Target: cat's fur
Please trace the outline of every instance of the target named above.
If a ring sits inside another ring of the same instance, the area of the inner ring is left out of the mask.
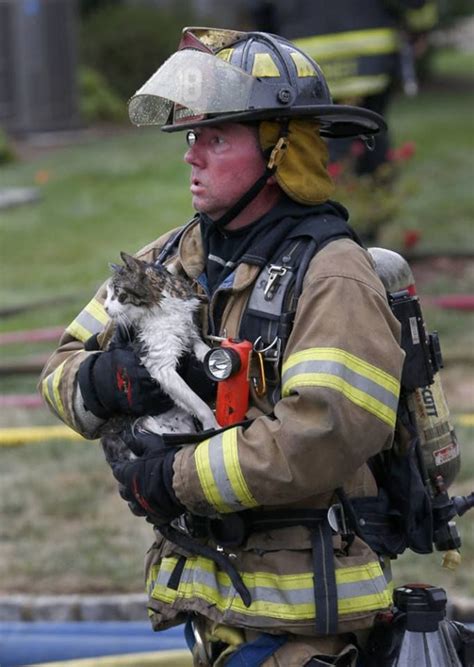
[[[196,432],[195,417],[205,430],[215,428],[217,424],[212,411],[200,397],[192,391],[176,370],[180,357],[187,352],[192,352],[201,362],[210,348],[202,341],[195,319],[200,301],[185,278],[171,274],[163,265],[152,265],[122,252],[121,256],[125,266],[111,265],[113,275],[107,287],[107,295],[104,305],[106,311],[117,323],[135,332],[135,341],[141,362],[163,390],[173,401],[176,406],[161,415],[141,418],[135,423],[135,427],[157,433],[187,433]],[[129,454],[121,449],[120,438],[115,437],[124,425],[123,419],[110,424],[109,434],[102,439],[107,460],[126,458]]]

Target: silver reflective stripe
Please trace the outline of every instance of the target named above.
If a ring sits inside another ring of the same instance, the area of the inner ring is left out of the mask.
[[[382,593],[386,590],[387,584],[385,577],[382,575],[367,580],[363,580],[349,583],[341,583],[337,584],[338,598],[343,599],[360,597],[377,592],[378,593]],[[370,589],[368,592],[368,585]]]
[[[109,319],[104,307],[95,297],[79,314],[71,324],[67,327],[66,332],[83,343],[93,335],[100,333],[105,327]]]
[[[200,599],[215,607],[218,612],[259,617],[299,620],[314,618],[315,614],[314,589],[314,572],[304,572],[297,574],[278,574],[274,572],[241,572],[242,577],[251,594],[253,604],[247,609],[243,604],[226,574],[217,570],[212,561],[201,557],[188,558],[177,589],[168,587],[168,582],[177,562],[177,557],[163,558],[160,566],[152,566],[147,583],[149,595],[154,599],[178,604],[181,599],[186,605],[193,600]],[[372,562],[365,565],[336,568],[336,574],[338,601],[338,612],[339,616],[390,607],[391,596],[388,590],[378,562]]]
[[[371,396],[385,405],[392,410],[396,411],[398,403],[398,396],[389,391],[375,382],[352,370],[342,363],[331,361],[317,360],[319,361],[305,361],[297,364],[284,372],[281,384],[285,385],[293,376],[304,374],[319,373],[323,373],[335,376],[344,380],[352,386]]]
[[[219,490],[221,498],[228,507],[238,510],[242,509],[242,505],[235,493],[233,489],[228,475],[226,469],[224,456],[223,439],[223,435],[212,437],[209,444],[209,457],[210,467],[215,483]]]
[[[208,255],[208,260],[216,263],[224,267],[227,267],[232,268],[236,266],[236,262],[230,261],[226,261],[222,259],[218,256],[211,254]]]
[[[194,454],[197,471],[202,490],[207,502],[221,513],[226,513],[256,506],[258,504],[248,488],[240,463],[237,441],[237,428],[230,428],[223,433],[215,436],[199,444]]]

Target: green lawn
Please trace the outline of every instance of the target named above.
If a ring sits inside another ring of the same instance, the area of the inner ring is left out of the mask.
[[[49,179],[41,188],[42,200],[38,204],[0,212],[1,266],[0,296],[3,306],[34,302],[65,295],[70,299],[0,320],[0,331],[67,324],[108,274],[108,262],[117,261],[120,249],[133,252],[164,231],[183,222],[191,213],[187,183],[187,167],[183,162],[184,136],[164,136],[153,130],[138,130],[54,151],[33,160],[0,169],[1,186],[31,186],[38,174]],[[117,494],[99,448],[96,444],[51,442],[0,450],[1,518],[0,549],[0,591],[44,592],[141,590],[141,557],[151,537],[149,525],[131,515]],[[472,114],[473,95],[467,90],[431,90],[412,100],[397,98],[390,113],[395,145],[414,140],[417,155],[403,167],[401,181],[404,191],[412,193],[403,202],[397,219],[383,230],[378,244],[399,249],[406,229],[418,229],[422,234],[418,250],[474,252],[472,183],[474,138]],[[429,326],[441,330],[447,359],[463,353],[461,365],[449,362],[446,369],[447,386],[456,398],[451,411],[474,411],[472,386],[474,314],[426,308]],[[422,578],[432,583],[443,582],[449,590],[473,596],[474,539],[471,516],[461,519],[465,539],[464,562],[458,572],[448,578],[438,570],[437,557],[404,556],[394,565],[398,581]],[[422,281],[424,293],[474,292],[474,273],[472,260],[461,267],[440,268]],[[461,494],[470,490],[474,476],[474,429],[458,427],[466,461],[457,488]],[[0,426],[56,423],[45,410],[31,411],[7,410],[0,417]],[[1,392],[34,391],[35,377],[0,377]],[[48,352],[55,344],[0,347],[2,359]]]

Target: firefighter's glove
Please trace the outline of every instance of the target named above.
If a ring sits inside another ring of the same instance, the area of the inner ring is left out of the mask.
[[[172,484],[173,474],[173,464],[176,450],[165,446],[162,437],[157,434],[127,431],[121,436],[125,443],[138,458],[128,461],[122,461],[112,465],[112,471],[119,484],[119,492],[122,498],[127,501],[132,512],[137,515],[146,516],[147,520],[157,526],[168,523],[186,510],[178,500],[174,492]]]
[[[136,351],[137,345],[133,343],[134,331],[126,330],[118,326],[108,350],[91,355],[79,366],[78,381],[85,408],[103,420],[119,414],[138,417],[145,415],[159,415],[173,407],[173,401],[152,378],[140,361]],[[208,379],[204,371],[203,364],[190,354],[186,354],[181,359],[177,370],[186,382],[204,401],[209,402],[215,397],[216,384]],[[91,351],[99,349],[97,337],[92,337],[85,343],[85,349]]]
[[[161,389],[141,363],[133,345],[129,338],[119,327],[108,350],[92,354],[79,366],[78,381],[85,408],[101,419],[107,419],[118,414],[131,416],[156,415],[169,410],[173,405],[172,400]],[[92,349],[87,340],[86,349]]]

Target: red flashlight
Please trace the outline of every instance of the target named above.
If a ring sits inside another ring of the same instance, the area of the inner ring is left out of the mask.
[[[253,346],[251,342],[229,338],[222,341],[220,347],[213,349],[205,357],[205,369],[209,376],[218,383],[216,403],[216,418],[220,426],[229,426],[244,420],[247,412],[249,400],[249,361]]]

